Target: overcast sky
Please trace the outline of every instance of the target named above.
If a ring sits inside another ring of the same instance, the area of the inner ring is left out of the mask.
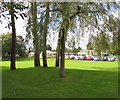
[[[19,17],[16,21],[16,33],[17,35],[21,35],[25,38],[26,33],[25,26],[26,23],[25,22],[22,18]],[[49,30],[50,34],[51,32],[52,34],[50,37],[49,41],[46,42],[51,45],[53,50],[55,50],[57,46],[58,35],[57,34],[58,32],[57,31]],[[4,27],[7,26],[7,20],[3,18],[2,19],[2,24],[0,24],[0,34],[4,34],[8,32],[12,32],[12,30]],[[82,49],[86,49],[86,46],[88,42],[88,35],[87,34],[83,37],[85,38],[81,38],[80,46]],[[55,36],[54,34],[53,36],[53,32],[56,32]]]

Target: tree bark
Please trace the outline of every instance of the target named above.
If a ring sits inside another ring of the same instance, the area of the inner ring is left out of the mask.
[[[58,42],[56,52],[56,59],[55,66],[58,67],[59,67],[59,66],[60,60],[59,62],[60,58],[59,60],[60,54],[60,40],[61,36],[60,38],[61,34],[61,27],[60,29],[58,38]],[[62,26],[62,25],[61,24],[61,26]]]
[[[61,32],[60,37],[61,35],[60,40],[60,77],[63,78],[65,77],[65,67],[64,69],[65,65],[65,43],[67,34],[69,27],[69,20],[68,19],[64,19],[61,27]]]
[[[60,54],[59,50],[56,50],[56,59],[55,66],[58,67],[59,67],[59,60]]]
[[[34,49],[34,64],[35,68],[36,66],[40,66],[40,58],[39,53],[40,55],[39,46],[38,38],[37,29],[37,6],[36,2],[32,2],[31,4],[32,8],[32,23],[33,21],[32,26],[33,39]]]
[[[48,67],[47,64],[47,58],[46,51],[47,47],[46,43],[47,37],[48,28],[49,20],[49,3],[47,1],[46,8],[46,17],[44,23],[44,28],[43,41],[43,67]]]
[[[10,68],[11,70],[15,70],[16,68],[15,59],[16,61],[16,31],[15,24],[14,13],[14,9],[15,8],[11,7],[11,11],[10,12],[11,16],[12,28],[12,44],[11,57],[11,63]],[[12,4],[12,3],[11,2],[11,4]]]
[[[60,55],[61,53],[60,57],[61,55],[60,60],[61,58],[60,63],[60,76],[62,79],[65,75],[65,69],[64,71],[65,62],[65,54],[64,56],[65,50],[65,28],[62,29],[62,34],[60,44],[61,44],[60,47],[61,45],[60,51]]]
[[[34,60],[34,66],[37,67],[35,66],[40,66],[40,55],[38,50],[40,49],[37,48],[34,53],[35,54],[34,57],[35,55]]]
[[[46,51],[47,50],[43,51],[43,67],[48,67],[47,64],[47,60]]]

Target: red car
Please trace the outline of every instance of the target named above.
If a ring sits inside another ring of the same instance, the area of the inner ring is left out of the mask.
[[[91,57],[87,57],[89,58],[86,58],[86,60],[95,60]]]

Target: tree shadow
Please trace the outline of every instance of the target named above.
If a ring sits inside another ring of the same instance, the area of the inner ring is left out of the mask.
[[[117,97],[117,91],[118,87],[117,84],[118,80],[118,76],[117,72],[107,71],[96,70],[92,70],[72,69],[65,69],[65,76],[64,78],[60,78],[59,76],[59,72],[60,72],[58,67],[46,67],[48,68],[42,67],[33,67],[29,68],[19,68],[16,70],[12,71],[8,69],[4,70],[3,71],[2,75],[3,79],[3,97],[7,97],[11,96],[13,97],[15,96],[11,93],[14,91],[16,91],[16,89],[18,89],[20,90],[16,92],[16,96],[19,97],[24,98],[28,96],[30,97],[28,98],[47,98],[45,97],[54,98],[61,98],[59,97],[66,98],[72,98],[76,97],[81,98],[95,98],[106,97],[110,98],[113,97]],[[24,91],[21,90],[24,88]],[[30,94],[32,91],[32,95]]]
[[[16,61],[34,61],[34,58],[32,57],[28,58],[17,58]]]

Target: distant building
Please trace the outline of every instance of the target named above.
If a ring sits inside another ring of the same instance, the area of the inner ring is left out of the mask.
[[[30,52],[28,55],[28,57],[34,57],[34,52]]]
[[[56,52],[50,51],[51,50],[46,50],[46,53],[48,58],[52,57],[56,57]],[[28,55],[28,57],[34,57],[34,52],[30,52]],[[40,58],[42,58],[42,51],[40,54]]]
[[[48,50],[46,50],[47,55],[48,59],[50,57],[56,57],[56,52]]]
[[[80,50],[79,54],[92,55],[96,55],[98,54],[94,51],[96,50]]]
[[[97,56],[97,52],[94,51],[96,50],[80,50],[80,52],[76,53],[69,53],[65,52],[65,56],[72,55],[76,55],[80,56],[80,55],[93,56]],[[56,57],[56,51],[54,51],[46,50],[47,58]],[[28,56],[29,57],[34,57],[34,52],[30,52]],[[106,51],[108,52],[101,52],[102,57],[104,55],[106,55],[110,52]],[[42,51],[40,54],[40,58],[42,58]]]
[[[97,56],[99,54],[94,50],[79,50],[81,51],[77,53],[80,54],[84,54],[90,56]],[[106,55],[110,54],[109,53],[108,49],[106,52],[101,52],[101,56]]]

